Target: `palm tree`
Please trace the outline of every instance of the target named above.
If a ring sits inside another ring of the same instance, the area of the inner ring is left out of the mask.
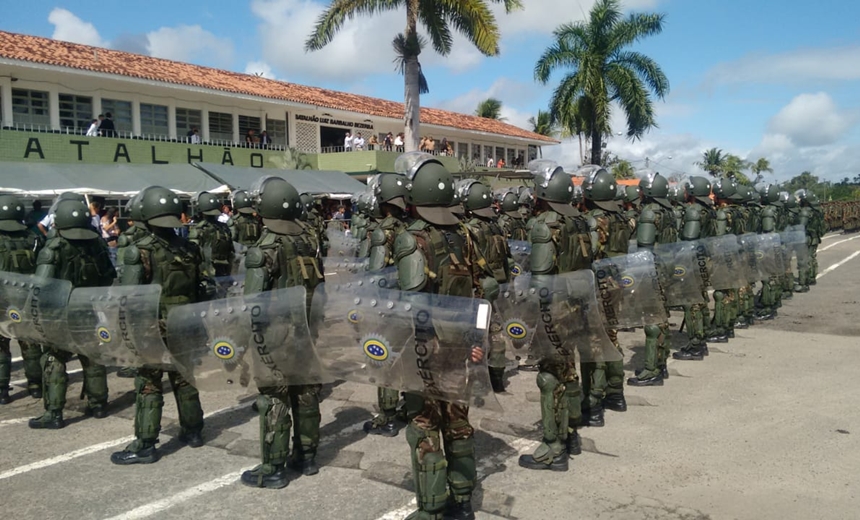
[[[701,161],[695,163],[711,175],[715,177],[719,176],[723,171],[725,164],[726,157],[723,153],[721,149],[713,148],[703,152]]]
[[[549,137],[555,137],[558,133],[558,127],[552,120],[551,114],[547,111],[538,110],[537,116],[533,116],[528,119],[528,123],[530,126],[532,132]]]
[[[756,177],[754,182],[759,182],[763,176],[762,173],[774,173],[767,158],[760,158],[755,162],[750,164],[750,169]]]
[[[305,43],[305,49],[309,51],[321,49],[332,41],[347,19],[351,19],[358,15],[372,15],[405,7],[406,15],[406,25],[404,33],[397,35],[393,41],[398,67],[404,76],[404,104],[405,146],[408,151],[419,149],[420,94],[427,91],[426,79],[422,84],[423,76],[418,58],[424,43],[417,33],[418,22],[423,25],[436,52],[444,56],[450,54],[453,42],[452,27],[472,42],[481,53],[487,56],[499,55],[499,30],[495,18],[490,9],[490,4],[504,4],[507,13],[522,6],[519,0],[332,0],[329,6],[319,17],[312,33]]]
[[[629,161],[625,160],[620,160],[612,166],[611,171],[616,180],[627,179],[631,179],[635,178],[635,171],[632,165]]]
[[[583,109],[582,116],[587,122],[591,144],[592,163],[600,161],[603,137],[609,132],[611,103],[616,102],[625,113],[627,121],[627,137],[633,140],[639,139],[647,130],[656,127],[651,92],[662,100],[669,91],[668,79],[655,61],[641,53],[627,50],[629,46],[645,37],[661,33],[664,15],[635,13],[623,18],[618,0],[598,0],[590,12],[588,21],[563,24],[554,31],[555,43],[545,50],[535,66],[535,79],[545,85],[556,70],[563,67],[573,69],[563,79],[552,95],[549,109],[557,121],[574,104]]]
[[[501,116],[502,102],[495,98],[489,98],[478,103],[475,113],[475,116],[503,121],[507,119],[502,117]]]
[[[742,172],[750,167],[750,164],[734,154],[729,154],[724,157],[723,172],[727,178],[734,179],[740,184],[747,185],[751,185],[749,178]]]

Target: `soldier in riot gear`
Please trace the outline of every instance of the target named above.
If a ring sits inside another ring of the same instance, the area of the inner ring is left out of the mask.
[[[492,207],[492,194],[489,187],[474,179],[466,179],[458,183],[458,191],[462,205],[465,211],[467,235],[472,242],[472,248],[477,258],[477,265],[482,277],[492,277],[499,285],[511,282],[511,267],[513,263],[509,246],[502,230],[498,223],[498,218]],[[500,323],[496,323],[497,327],[491,327],[489,362],[490,379],[494,392],[504,392],[505,352],[505,345]],[[476,293],[477,297],[494,301],[480,289]]]
[[[641,208],[636,226],[636,238],[638,248],[653,249],[655,245],[676,242],[678,237],[673,208],[667,199],[669,188],[667,179],[654,171],[641,179],[638,187],[642,197]],[[668,371],[666,365],[669,350],[666,344],[669,331],[669,323],[667,321],[658,325],[649,325],[645,327],[645,345],[644,366],[636,372],[634,377],[628,379],[627,384],[633,386],[662,386],[664,379],[668,378]]]
[[[230,276],[235,253],[233,242],[232,233],[228,225],[218,221],[218,217],[221,213],[221,203],[215,195],[207,192],[200,192],[197,197],[196,202],[199,215],[192,224],[189,230],[189,240],[198,246],[203,254],[206,267],[205,274],[210,277],[221,277]]]
[[[807,285],[815,285],[818,274],[817,249],[828,230],[827,223],[824,218],[824,214],[821,209],[821,204],[816,194],[812,192],[807,192],[805,198],[800,200],[802,208],[807,206],[811,209],[811,213],[808,226],[813,229],[808,234],[810,238],[809,245],[809,271],[806,279]]]
[[[794,292],[808,292],[811,281],[815,275],[815,269],[811,266],[816,255],[816,249],[821,239],[821,229],[820,225],[816,220],[816,215],[810,203],[809,193],[804,188],[796,191],[794,195],[799,204],[796,213],[796,219],[795,224],[804,226],[806,234],[809,258],[808,265],[802,267],[798,261],[798,278],[794,287]]]
[[[320,214],[319,210],[312,195],[308,193],[303,193],[300,195],[303,211],[301,219],[310,228],[317,240],[320,258],[327,256],[329,248],[328,239],[326,232],[324,219]]]
[[[368,271],[377,271],[394,266],[394,242],[397,236],[406,230],[406,202],[408,195],[408,179],[400,174],[380,174],[369,186],[374,203],[381,217],[376,219],[371,225],[368,242]],[[397,405],[401,396],[397,390],[383,387],[378,387],[378,398],[379,414],[363,425],[364,431],[370,434],[393,437],[399,433],[400,427],[397,423]]]
[[[520,205],[516,191],[508,190],[498,194],[499,212],[499,218],[498,222],[508,240],[524,241],[527,240],[526,220],[520,210]]]
[[[262,217],[265,228],[259,242],[247,252],[245,260],[246,274],[245,295],[302,285],[307,289],[306,309],[309,311],[314,288],[323,281],[317,244],[308,232],[308,228],[299,223],[303,210],[300,195],[291,184],[279,177],[265,177],[257,181],[251,195],[256,201],[257,213]],[[260,465],[242,474],[241,480],[244,485],[276,489],[288,485],[286,466],[308,475],[319,473],[315,461],[319,438],[320,413],[319,408],[320,385],[290,385],[285,387],[261,387],[257,402],[261,432],[260,438],[262,459]],[[294,430],[293,452],[289,452],[291,426]]]
[[[28,229],[24,222],[25,215],[23,203],[14,195],[0,195],[0,271],[11,272],[22,274],[33,274],[36,269],[36,259],[44,243],[41,236]],[[40,365],[42,354],[42,347],[35,343],[19,340],[18,342],[21,350],[28,393],[34,398],[42,398],[42,371]],[[10,388],[12,359],[10,347],[10,338],[0,336],[0,406],[11,402],[9,392]]]
[[[591,242],[594,252],[594,261],[627,254],[631,233],[630,226],[622,214],[620,205],[616,199],[618,191],[614,177],[604,169],[601,168],[592,172],[583,182],[582,187],[585,208],[591,234]],[[583,414],[586,424],[590,426],[602,426],[604,422],[603,413],[604,409],[623,412],[628,408],[623,393],[624,375],[623,360],[599,363],[591,362],[581,362],[583,394]],[[617,337],[617,330],[608,328],[607,333],[615,346],[621,352]]]
[[[795,224],[798,217],[797,210],[799,209],[796,201],[792,195],[785,191],[779,191],[776,205],[778,209],[777,226],[778,233],[782,233],[786,231],[788,227]],[[792,251],[783,245],[783,254],[784,272],[780,279],[780,284],[782,292],[781,299],[789,299],[793,297],[793,290],[795,283],[795,279],[791,265]]]
[[[141,218],[139,200],[140,191],[130,198],[126,205],[126,210],[132,223],[129,227],[120,234],[117,241],[116,267],[118,280],[122,280],[124,265],[125,252],[127,248],[150,233],[145,224]],[[117,372],[117,376],[123,378],[135,378],[136,370],[132,367],[121,367]]]
[[[686,209],[686,205],[685,186],[681,185],[675,185],[669,187],[668,199],[671,204],[674,217],[677,227],[677,231],[680,235],[685,220],[684,217]]]
[[[627,221],[631,229],[631,233],[635,236],[637,223],[639,218],[641,199],[641,194],[639,186],[625,186],[625,194],[623,200],[623,214]]]
[[[739,305],[740,299],[748,299],[751,293],[747,286],[737,289],[720,288],[714,291],[714,313],[707,342],[725,342],[734,337],[734,327],[739,314]],[[731,235],[740,236],[746,232],[746,222],[743,214],[736,203],[737,197],[737,187],[731,179],[719,179],[713,184],[712,189],[716,204],[715,236]]]
[[[232,240],[237,243],[247,247],[253,246],[261,236],[262,230],[262,225],[253,208],[253,202],[245,189],[232,192],[232,203],[234,214],[231,218],[228,224],[231,231]]]
[[[410,217],[406,231],[395,238],[394,255],[401,290],[470,298],[478,287],[491,300],[498,291],[496,280],[475,269],[475,254],[470,250],[464,228],[451,209],[454,200],[455,188],[452,176],[438,160],[426,153],[412,152],[399,156],[394,169],[403,173],[410,183],[408,202]],[[419,412],[411,418],[406,433],[410,449],[418,510],[407,518],[425,520],[446,518],[473,519],[471,496],[477,480],[477,471],[474,452],[474,430],[468,421],[468,406],[425,397]],[[483,349],[479,346],[471,350],[471,363],[483,360]],[[436,341],[434,331],[426,331],[431,344]]]
[[[760,186],[759,193],[762,204],[760,215],[760,233],[779,233],[779,209],[778,205],[779,195],[777,186],[770,184]],[[775,318],[777,314],[777,308],[781,306],[782,290],[780,276],[773,275],[762,281],[762,287],[757,298],[759,302],[758,318],[762,320],[770,320]]]
[[[535,176],[535,217],[530,230],[529,239],[532,247],[531,268],[533,275],[552,275],[591,268],[593,257],[590,231],[587,222],[571,204],[574,190],[570,176],[560,167],[549,161],[534,161],[529,165]],[[541,413],[543,428],[543,441],[533,454],[520,456],[519,465],[527,469],[564,471],[568,470],[568,457],[581,453],[581,445],[576,428],[581,422],[582,394],[576,371],[574,359],[555,356],[539,360],[537,382],[540,392]]]
[[[140,222],[144,222],[149,233],[143,234],[126,248],[123,255],[122,285],[162,285],[159,319],[164,321],[172,307],[207,300],[211,293],[207,279],[200,266],[203,261],[199,248],[193,243],[177,235],[174,230],[181,226],[182,205],[178,196],[169,189],[158,186],[151,186],[141,191],[134,202],[138,207]],[[139,367],[135,380],[135,440],[124,449],[111,455],[111,463],[121,465],[156,462],[159,458],[156,446],[160,430],[163,405],[163,367]],[[193,448],[202,446],[203,414],[197,390],[176,370],[167,370],[179,413],[181,432],[178,439]]]
[[[49,239],[37,257],[36,276],[66,280],[74,287],[95,287],[111,285],[117,274],[110,258],[106,243],[92,228],[89,209],[82,200],[65,199],[57,204],[54,222],[55,236]],[[65,426],[63,415],[68,384],[66,364],[72,356],[70,352],[52,347],[42,356],[44,402],[46,412],[40,417],[30,419],[29,426],[35,429],[59,429]],[[97,364],[82,356],[78,356],[84,372],[84,391],[88,399],[87,413],[96,418],[104,418],[107,414],[108,391],[105,367]]]

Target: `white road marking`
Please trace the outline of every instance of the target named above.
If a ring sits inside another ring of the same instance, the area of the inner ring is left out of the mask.
[[[16,363],[22,361],[23,361],[23,357],[13,357],[11,361],[12,363]]]
[[[857,251],[852,254],[846,258],[830,266],[821,272],[816,276],[816,279],[823,277],[827,273],[831,272],[849,261],[860,255],[860,251]]]
[[[19,386],[26,385],[27,383],[27,379],[25,378],[26,379],[21,379],[13,381],[10,382],[10,386]],[[72,375],[75,374],[82,372],[82,368],[79,368],[75,369],[66,371],[68,375]]]
[[[840,244],[853,240],[857,238],[860,238],[860,235],[856,235],[856,236],[833,243],[823,248],[819,249],[819,253],[827,250]]]
[[[29,418],[17,418],[15,419],[11,419],[0,421],[0,427],[8,425],[19,424],[24,423],[29,421]]]
[[[410,503],[404,506],[386,513],[376,520],[403,520],[410,514],[414,511],[417,506],[417,501],[413,498]]]
[[[135,520],[149,517],[166,510],[174,506],[202,495],[232,484],[241,476],[242,472],[252,467],[248,467],[241,470],[229,473],[210,481],[192,487],[170,497],[152,502],[131,510],[122,514],[112,517],[106,520]]]

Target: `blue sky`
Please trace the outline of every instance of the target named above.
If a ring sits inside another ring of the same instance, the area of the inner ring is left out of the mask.
[[[619,155],[642,167],[647,156],[665,172],[702,173],[693,164],[704,149],[715,146],[749,159],[769,157],[780,181],[807,170],[834,181],[860,172],[860,2],[825,0],[814,4],[795,0],[778,1],[626,0],[625,9],[666,13],[664,33],[634,46],[662,65],[673,87],[665,103],[658,103],[658,128],[636,143],[615,136],[608,145]],[[390,40],[403,27],[404,13],[393,12],[377,18],[358,18],[349,23],[325,51],[308,54],[301,47],[325,1],[306,0],[251,0],[229,8],[195,0],[135,2],[68,1],[56,4],[50,1],[3,13],[0,29],[116,48],[245,72],[262,72],[277,79],[402,100],[402,78],[394,73]],[[478,101],[492,95],[502,100],[509,122],[525,127],[527,118],[546,105],[557,74],[546,87],[533,82],[533,63],[551,42],[551,32],[558,23],[580,19],[593,0],[523,0],[526,9],[511,15],[497,14],[503,36],[500,57],[484,58],[462,38],[456,38],[452,54],[446,59],[427,49],[421,59],[432,90],[421,104],[471,113]],[[549,152],[567,166],[579,164],[578,145],[569,141]],[[613,131],[624,131],[623,116],[615,114]]]

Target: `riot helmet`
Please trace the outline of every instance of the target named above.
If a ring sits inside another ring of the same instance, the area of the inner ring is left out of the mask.
[[[216,195],[204,191],[197,194],[195,198],[198,212],[206,216],[219,216],[221,213],[221,204]]]
[[[28,228],[23,224],[25,217],[24,206],[18,197],[6,194],[8,195],[0,195],[0,231],[13,232],[23,231]]]
[[[731,179],[725,178],[720,178],[713,183],[712,188],[715,198],[725,200],[738,200],[737,192],[738,193],[736,184]]]
[[[308,193],[302,193],[300,196],[301,203],[305,212],[309,213],[312,212],[314,208],[314,199],[312,195]]]
[[[710,197],[711,191],[711,183],[709,179],[699,176],[691,176],[686,182],[684,188],[685,197],[688,199],[692,198],[706,205],[710,205],[714,203]]]
[[[140,209],[140,217],[148,226],[162,228],[179,228],[184,225],[180,219],[182,212],[182,206],[178,195],[166,188],[159,186],[151,186],[141,191],[136,202]]]
[[[250,215],[254,213],[253,201],[247,191],[243,190],[238,190],[233,192],[232,197],[232,206],[234,210],[242,214]]]
[[[762,184],[757,187],[757,190],[760,195],[762,204],[777,204],[779,200],[779,191],[777,185],[766,183],[768,184]]]
[[[577,212],[571,204],[573,200],[573,184],[570,176],[555,161],[544,159],[530,161],[528,168],[534,177],[536,198],[547,202],[554,211],[566,216],[576,216]]]
[[[293,234],[301,229],[294,221],[302,218],[303,208],[302,200],[297,190],[288,182],[282,178],[274,176],[264,176],[256,181],[250,191],[250,197],[256,201],[257,212],[263,220],[263,224],[272,231],[279,234]]]
[[[372,185],[373,193],[379,204],[391,204],[403,210],[406,210],[406,203],[409,192],[409,180],[403,175],[388,173],[384,173],[376,176]]]
[[[440,161],[431,155],[423,152],[408,152],[399,156],[395,162],[395,171],[405,176],[408,182],[408,203],[414,207],[417,214],[423,219],[433,224],[442,225],[457,225],[460,221],[450,209],[456,203],[454,182],[452,176]]]
[[[458,190],[461,202],[466,211],[473,213],[481,217],[488,218],[494,218],[496,214],[492,206],[493,198],[489,187],[477,180],[471,179],[467,179],[462,186],[462,189]]]
[[[87,208],[82,206],[77,200],[67,200],[60,201],[57,205],[55,215],[54,226],[61,237],[72,240],[90,240],[98,238],[99,234],[92,228],[92,222],[90,214]]]
[[[592,202],[598,207],[605,210],[616,212],[620,209],[615,199],[618,192],[618,185],[613,175],[603,168],[593,169],[584,180],[581,187],[585,199]]]
[[[780,192],[780,198],[786,208],[790,209],[794,209],[798,207],[798,202],[797,198],[788,192]]]
[[[641,198],[641,188],[637,185],[633,185],[629,186],[626,186],[625,189],[626,194],[624,199],[626,203],[638,203]]]
[[[641,192],[647,198],[652,199],[669,208],[670,204],[667,198],[668,194],[668,180],[657,172],[648,172],[640,179],[639,186]]]

